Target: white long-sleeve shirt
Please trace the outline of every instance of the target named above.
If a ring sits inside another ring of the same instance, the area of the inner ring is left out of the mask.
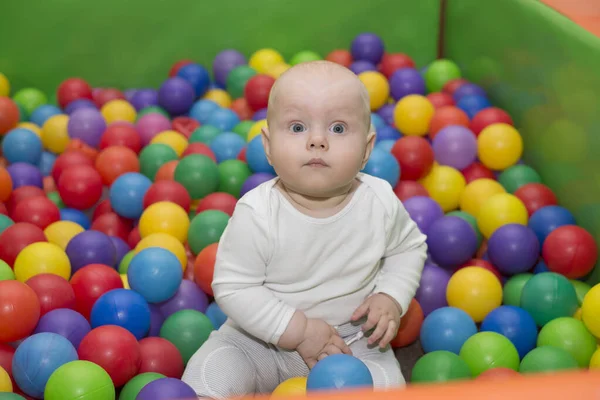
[[[268,343],[277,344],[296,310],[302,310],[308,318],[320,318],[333,325],[349,322],[352,314],[370,294],[380,292],[388,294],[397,301],[405,314],[418,287],[426,256],[426,236],[419,231],[387,181],[365,174],[358,174],[360,184],[346,206],[332,217],[316,218],[305,215],[294,207],[275,186],[278,177],[266,182],[249,192],[240,199],[219,243],[212,286],[216,302],[227,316],[248,333]]]

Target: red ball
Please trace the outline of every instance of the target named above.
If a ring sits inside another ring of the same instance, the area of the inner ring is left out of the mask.
[[[195,281],[198,287],[206,294],[210,296],[214,296],[212,288],[212,283],[218,247],[218,243],[211,243],[199,252],[194,262],[193,268]]]
[[[138,225],[131,230],[131,231],[128,237],[127,242],[130,248],[134,249],[141,239],[141,237]]]
[[[442,92],[435,92],[427,95],[427,98],[432,104],[436,109],[441,108],[447,106],[454,106],[455,102],[452,96],[446,93]]]
[[[496,180],[496,178],[492,170],[491,170],[479,162],[475,162],[470,165],[461,171],[465,179],[467,184],[477,179],[483,179],[481,178]]]
[[[34,290],[39,300],[41,308],[41,317],[50,311],[61,308],[75,309],[75,294],[72,287],[68,281],[62,277],[51,273],[45,273],[34,276],[26,281],[25,283]]]
[[[17,105],[13,100],[8,97],[0,96],[0,135],[3,135],[14,128],[19,123],[20,117],[20,113],[19,109]]]
[[[461,86],[466,83],[469,83],[469,81],[465,79],[461,78],[455,78],[457,79],[448,80],[450,81],[446,82],[442,89],[442,91],[449,94],[449,95],[453,95],[456,90]]]
[[[256,111],[267,107],[270,91],[276,79],[268,75],[258,74],[252,77],[248,80],[244,89],[244,96],[247,101],[248,105],[252,110]]]
[[[399,139],[394,145],[391,150],[392,155],[396,158],[400,165],[402,173],[401,180],[418,180],[426,176],[432,168],[434,161],[434,153],[432,148],[425,138],[417,136],[406,136]]]
[[[35,225],[25,222],[18,222],[6,228],[0,235],[0,259],[4,260],[8,265],[13,266],[15,259],[22,249],[31,244],[37,242],[47,242],[47,240],[42,229]]]
[[[469,117],[464,111],[457,107],[453,106],[444,106],[436,110],[430,122],[429,135],[430,139],[433,140],[439,131],[449,125],[459,125],[469,128]]]
[[[40,304],[37,296],[34,290],[22,282],[14,280],[5,280],[0,282],[0,342],[8,343],[22,339],[30,335],[36,327],[40,317]]]
[[[473,118],[470,124],[470,128],[476,136],[486,127],[492,124],[499,123],[505,123],[510,125],[514,125],[513,121],[509,114],[503,110],[495,107],[489,107],[478,112]]]
[[[101,215],[92,221],[91,229],[102,232],[109,236],[118,237],[125,241],[127,241],[128,236],[132,228],[132,221],[122,217],[113,212],[109,212]]]
[[[92,100],[92,88],[86,81],[80,78],[70,78],[63,81],[59,86],[57,90],[57,100],[60,107],[64,109],[70,102],[80,99],[87,99]]]
[[[233,101],[231,105],[231,109],[236,113],[240,120],[250,120],[254,114],[252,110],[249,106],[247,100],[242,97]]]
[[[181,354],[175,345],[166,339],[159,337],[148,337],[143,339],[139,342],[139,346],[141,355],[141,363],[138,374],[149,372],[159,373],[171,378],[181,379],[184,369],[184,363]]]
[[[101,175],[92,166],[77,166],[66,169],[59,178],[57,187],[61,198],[66,206],[81,210],[89,209],[96,204],[101,197],[103,188],[102,179]]]
[[[485,260],[476,258],[470,260],[456,269],[455,272],[463,268],[465,268],[471,266],[477,266],[485,269],[491,272],[502,282],[502,276],[498,270],[489,262]]]
[[[118,272],[114,269],[108,266],[101,264],[90,264],[76,271],[71,278],[70,283],[73,289],[75,296],[75,310],[82,314],[85,318],[89,320],[91,310],[94,304],[99,297],[110,290],[123,288],[123,282]]]
[[[107,198],[97,204],[92,215],[92,221],[96,219],[102,215],[106,213],[114,213],[114,210],[113,210],[109,199]]]
[[[55,182],[58,183],[63,171],[71,167],[78,166],[87,166],[94,167],[94,160],[84,153],[76,150],[71,150],[73,151],[68,151],[58,156],[55,162],[51,171],[51,174]]]
[[[141,139],[139,134],[134,125],[128,122],[122,121],[118,121],[112,123],[107,127],[102,136],[99,145],[101,150],[111,146],[124,146],[129,148],[137,154],[141,149]]]
[[[407,55],[402,53],[386,53],[382,58],[381,62],[378,67],[379,71],[380,72],[389,79],[395,71],[401,68],[415,68],[415,63],[413,59]]]
[[[182,154],[182,158],[189,155],[194,154],[198,154],[205,155],[209,157],[216,162],[216,157],[214,153],[209,146],[203,143],[199,142],[193,142],[195,143],[190,143]]]
[[[353,58],[351,54],[348,50],[342,49],[332,50],[326,57],[326,60],[332,62],[342,65],[349,68],[353,62]]]
[[[2,202],[0,202],[0,214],[2,214],[8,216],[8,211],[5,204]]]
[[[125,94],[119,90],[115,88],[102,88],[97,91],[97,93],[93,94],[93,100],[99,109],[107,103],[113,100],[126,100]]]
[[[419,303],[413,298],[405,315],[401,319],[399,328],[395,338],[390,342],[391,348],[400,348],[405,347],[415,342],[419,337],[422,324],[424,320],[424,313]]]
[[[13,378],[12,371],[12,362],[14,354],[16,349],[9,345],[8,344],[0,343],[0,365],[9,375],[13,384],[13,388],[16,387],[16,383]]]
[[[120,176],[126,173],[140,171],[140,163],[136,153],[128,147],[122,146],[111,146],[101,151],[98,155],[95,162],[95,167],[101,177],[103,184],[109,186]]]
[[[52,223],[60,220],[60,211],[56,204],[46,197],[44,196],[37,196],[24,199],[17,204],[12,215],[13,222],[28,222],[41,228],[42,230]]]
[[[33,197],[46,196],[44,190],[38,187],[34,186],[22,186],[12,191],[6,204],[8,215],[12,215],[18,204],[25,199]]]
[[[542,256],[549,270],[563,275],[570,279],[577,279],[585,276],[593,270],[598,258],[598,249],[593,236],[587,231],[579,226],[571,225],[565,225],[557,228],[548,235],[543,244],[542,251]]]
[[[178,61],[173,65],[169,71],[169,77],[173,77],[178,74],[179,69],[186,65],[190,64],[194,62],[193,60],[185,59]]]
[[[140,346],[134,335],[127,330],[117,325],[105,325],[93,329],[83,338],[79,346],[78,351],[79,359],[89,361],[94,363],[101,367],[108,373],[116,387],[121,387],[137,374],[140,369],[142,359]]]
[[[539,183],[529,183],[520,187],[514,194],[518,198],[523,202],[530,216],[536,211],[544,207],[552,205],[557,205],[558,201],[555,195],[550,188],[543,184]]]
[[[246,151],[247,147],[244,147],[240,152],[237,157],[238,160],[245,162],[247,161],[246,158]]]
[[[203,198],[198,204],[196,211],[196,214],[206,210],[219,210],[224,212],[231,216],[234,210],[237,203],[237,199],[232,195],[228,193],[220,192],[216,192],[208,195]]]
[[[186,188],[180,182],[165,180],[157,181],[152,184],[144,196],[143,203],[144,209],[157,202],[164,201],[169,201],[178,204],[185,210],[190,210],[191,202],[191,198]]]
[[[422,196],[429,197],[429,194],[425,188],[422,184],[416,181],[404,181],[400,180],[394,189],[396,196],[403,202],[412,197],[418,196]]]
[[[192,118],[183,116],[179,116],[174,118],[172,122],[172,129],[180,133],[188,139],[189,139],[192,133],[199,127],[200,127],[200,123],[196,120]]]

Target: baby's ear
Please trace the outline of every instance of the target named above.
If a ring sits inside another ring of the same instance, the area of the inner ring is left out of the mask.
[[[272,165],[271,159],[270,148],[270,133],[267,125],[266,127],[261,128],[261,135],[263,147],[264,148],[266,157],[269,164]]]
[[[375,128],[371,123],[369,134],[368,132],[367,139],[367,143],[363,160],[361,168],[361,170],[363,169],[368,161],[374,147],[376,139],[376,132]]]

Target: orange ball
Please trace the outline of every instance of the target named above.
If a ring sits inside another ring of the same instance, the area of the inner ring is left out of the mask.
[[[326,57],[326,60],[332,62],[342,65],[349,68],[353,61],[352,54],[347,50],[341,49],[331,51]]]
[[[390,344],[394,348],[405,347],[415,342],[419,336],[421,328],[424,318],[424,314],[420,305],[415,299],[412,299],[407,312],[401,319],[399,329],[397,334]]]
[[[205,293],[210,296],[213,296],[213,292],[211,287],[218,246],[218,243],[212,243],[200,251],[197,256],[194,265],[194,275],[197,286]]]
[[[8,97],[0,96],[0,135],[3,135],[15,127],[16,127],[19,122],[20,116],[20,112],[18,107],[14,101]]]
[[[173,181],[174,179],[174,173],[179,161],[180,160],[171,160],[173,161],[169,161],[161,166],[156,173],[154,181],[165,180],[169,180]]]
[[[433,140],[438,132],[445,127],[451,125],[460,125],[468,128],[470,123],[468,115],[464,111],[457,107],[453,106],[444,106],[436,110],[430,122],[429,137]]]
[[[0,166],[0,201],[4,202],[8,200],[12,192],[13,188],[12,178],[6,168]]]
[[[98,155],[95,162],[95,167],[100,174],[104,185],[110,185],[120,176],[126,173],[140,171],[140,164],[136,153],[129,148],[124,146],[110,146],[101,151]]]

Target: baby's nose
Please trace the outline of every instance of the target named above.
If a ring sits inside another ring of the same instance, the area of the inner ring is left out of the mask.
[[[309,139],[307,144],[310,149],[321,149],[326,150],[328,147],[328,143],[326,138],[324,135],[316,134],[314,135],[310,135]]]

